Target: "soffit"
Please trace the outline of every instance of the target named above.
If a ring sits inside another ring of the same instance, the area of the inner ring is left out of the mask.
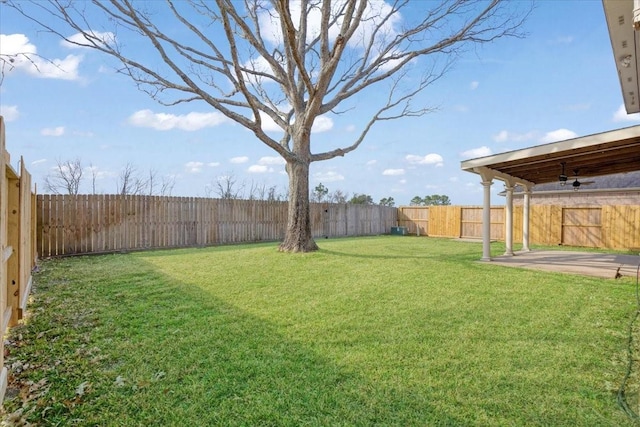
[[[628,114],[640,112],[640,76],[638,72],[640,68],[640,31],[634,27],[640,27],[640,23],[636,24],[634,17],[634,2],[630,0],[623,1],[617,0],[603,0],[603,5],[615,62],[619,77],[625,108]]]

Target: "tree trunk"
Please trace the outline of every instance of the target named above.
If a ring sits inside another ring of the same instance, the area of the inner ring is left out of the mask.
[[[289,178],[289,196],[287,226],[284,239],[279,248],[280,251],[287,252],[309,252],[317,250],[318,247],[313,238],[311,232],[310,208],[309,197],[309,161],[293,161],[287,162],[286,168]]]

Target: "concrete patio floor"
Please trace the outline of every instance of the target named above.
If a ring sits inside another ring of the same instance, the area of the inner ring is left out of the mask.
[[[526,252],[517,252],[512,256],[503,256],[493,257],[490,263],[500,265],[574,274],[614,279],[619,268],[619,273],[626,277],[637,277],[638,267],[640,263],[640,255],[607,254],[587,252],[536,250]]]

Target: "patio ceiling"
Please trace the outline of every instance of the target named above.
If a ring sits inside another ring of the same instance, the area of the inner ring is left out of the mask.
[[[461,168],[466,171],[486,175],[491,179],[496,178],[526,185],[549,183],[558,181],[562,168],[561,162],[566,162],[565,174],[571,177],[576,169],[581,178],[636,171],[640,170],[640,126],[626,128],[587,136],[474,159],[461,162]]]

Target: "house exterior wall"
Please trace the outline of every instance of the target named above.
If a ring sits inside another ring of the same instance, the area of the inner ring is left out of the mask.
[[[636,189],[614,190],[582,190],[574,191],[570,190],[542,192],[533,192],[530,201],[530,205],[548,205],[577,206],[593,206],[616,205],[640,205],[640,188]],[[523,205],[523,195],[516,193],[513,199],[514,205],[519,206]]]

